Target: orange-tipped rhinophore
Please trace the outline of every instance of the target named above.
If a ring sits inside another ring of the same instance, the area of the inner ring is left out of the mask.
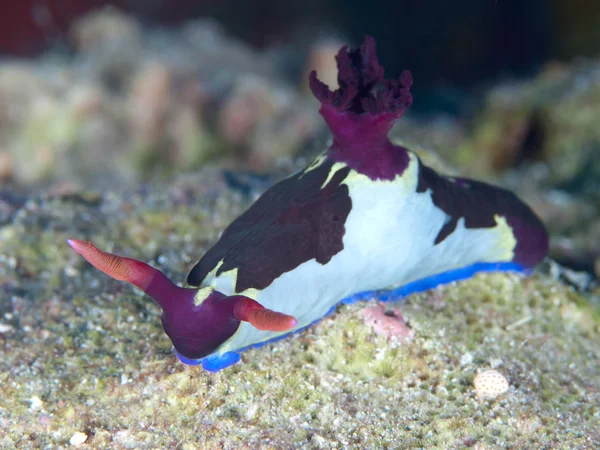
[[[100,250],[91,243],[86,241],[72,239],[68,239],[67,242],[71,248],[82,256],[96,268],[117,280],[130,282],[141,289],[145,291],[158,271],[154,268],[140,261],[115,255]]]

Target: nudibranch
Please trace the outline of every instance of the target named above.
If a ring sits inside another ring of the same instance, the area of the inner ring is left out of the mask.
[[[406,71],[396,80],[386,80],[375,52],[375,41],[368,36],[359,49],[342,48],[337,56],[339,88],[333,92],[317,78],[315,71],[310,74],[310,89],[321,104],[320,112],[332,134],[332,145],[304,169],[271,187],[245,212],[226,228],[218,242],[200,259],[187,278],[189,287],[178,287],[161,272],[142,262],[106,253],[87,242],[69,239],[70,246],[97,268],[116,279],[128,281],[142,289],[161,306],[163,327],[181,361],[213,372],[238,362],[242,351],[278,339],[309,326],[333,311],[337,304],[372,297],[397,298],[486,271],[528,272],[547,255],[548,238],[543,224],[528,207],[508,191],[470,179],[443,177],[422,163],[414,153],[389,141],[388,132],[412,102],[410,73]]]

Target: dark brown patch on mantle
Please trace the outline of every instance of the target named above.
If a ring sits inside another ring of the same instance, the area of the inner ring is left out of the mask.
[[[218,270],[217,275],[238,268],[236,292],[241,292],[249,288],[264,289],[281,275],[294,269],[303,263],[313,259],[322,264],[329,262],[333,256],[342,250],[346,221],[352,206],[347,186],[342,183],[350,171],[347,167],[337,171],[322,190],[321,187],[328,177],[334,162],[327,158],[321,165],[305,174],[301,172],[276,184],[268,190],[245,212],[227,227],[221,238],[194,267],[188,277],[188,283],[193,286],[199,286],[210,271],[223,259],[223,263]]]
[[[492,228],[496,226],[495,214],[504,217],[511,228],[517,242],[514,251],[513,261],[527,267],[531,267],[540,262],[546,255],[548,251],[548,237],[544,225],[528,206],[512,193],[504,189],[466,178],[456,178],[452,180],[440,175],[419,161],[419,174],[417,192],[421,193],[430,189],[433,203],[449,216],[449,220],[443,225],[435,239],[434,245],[441,243],[454,232],[459,219],[463,218],[465,229]]]

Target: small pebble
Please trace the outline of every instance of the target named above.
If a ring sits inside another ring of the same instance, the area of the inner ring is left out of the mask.
[[[84,433],[80,432],[77,432],[73,434],[73,435],[70,439],[70,444],[74,446],[78,446],[82,444],[87,441],[88,436]]]
[[[68,265],[67,265],[64,270],[66,276],[71,278],[79,276],[79,272],[75,267]]]
[[[508,381],[504,375],[495,370],[491,369],[492,370],[486,370],[477,374],[473,382],[477,396],[481,399],[493,399],[506,392],[509,387]]]
[[[30,409],[36,410],[41,408],[43,403],[41,399],[40,398],[36,396],[32,396],[29,401],[30,401]]]
[[[463,365],[467,365],[472,363],[473,361],[473,355],[470,353],[467,353],[463,354],[460,360],[460,364]]]
[[[498,358],[495,358],[490,360],[490,367],[493,369],[495,369],[501,366],[503,363],[502,359]]]
[[[14,330],[14,329],[11,325],[5,324],[0,323],[0,334],[4,334],[13,332]]]

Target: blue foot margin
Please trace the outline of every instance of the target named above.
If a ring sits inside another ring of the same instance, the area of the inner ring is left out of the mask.
[[[442,273],[409,283],[401,287],[389,290],[379,290],[362,292],[343,299],[338,303],[349,304],[375,297],[382,301],[398,300],[411,294],[423,292],[441,285],[470,278],[479,272],[516,272],[526,274],[532,271],[516,263],[478,263],[470,266]],[[174,351],[183,364],[195,366],[201,364],[204,369],[210,372],[215,373],[225,368],[235,364],[240,360],[240,353],[251,348],[258,348],[285,338],[292,334],[301,332],[322,319],[319,319],[305,327],[260,343],[254,344],[232,352],[227,352],[221,355],[210,356],[197,360],[188,358]],[[328,316],[335,311],[337,305],[330,309],[324,317]]]

